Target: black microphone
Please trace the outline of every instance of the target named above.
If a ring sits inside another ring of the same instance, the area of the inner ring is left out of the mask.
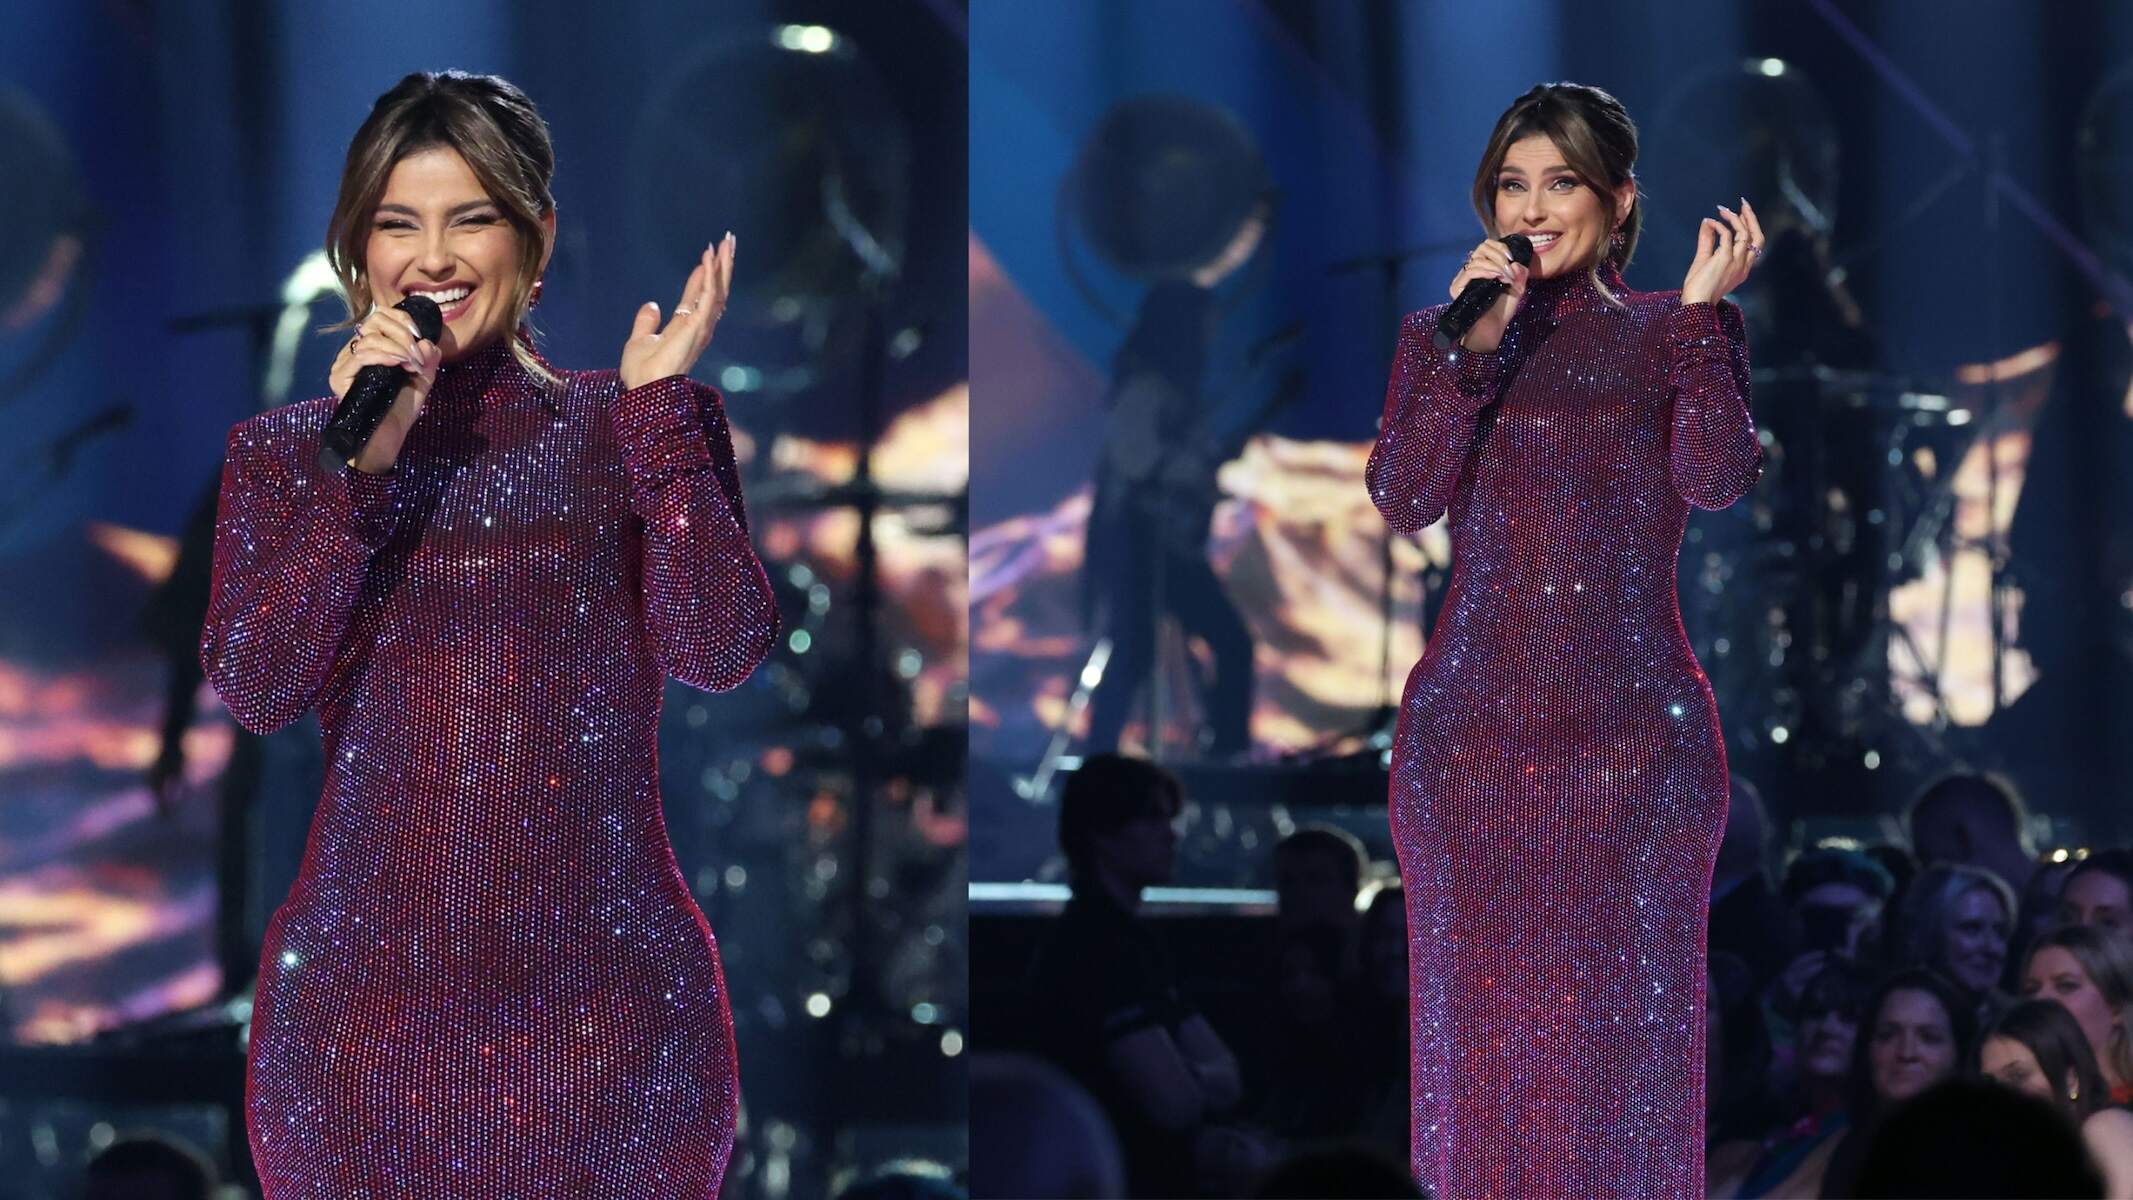
[[[1471,279],[1461,293],[1439,318],[1433,340],[1437,349],[1448,349],[1464,336],[1500,297],[1509,285],[1493,276]],[[1513,261],[1521,266],[1530,266],[1533,259],[1533,248],[1528,236],[1514,233],[1502,239]]]
[[[363,367],[335,409],[325,429],[318,461],[322,469],[333,472],[353,463],[390,410],[399,390],[409,382],[409,373],[403,366],[375,364]],[[421,338],[435,343],[441,334],[443,321],[438,305],[426,296],[410,295],[394,306],[410,315]]]

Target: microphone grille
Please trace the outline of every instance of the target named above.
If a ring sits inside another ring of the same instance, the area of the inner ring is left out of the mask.
[[[408,313],[413,320],[421,337],[435,343],[441,334],[443,321],[438,305],[428,297],[420,295],[409,295],[394,306]]]
[[[1531,241],[1526,235],[1520,234],[1506,236],[1503,240],[1513,261],[1522,266],[1530,266],[1533,260],[1534,253]]]

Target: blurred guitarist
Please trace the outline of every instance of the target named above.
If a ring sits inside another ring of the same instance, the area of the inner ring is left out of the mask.
[[[1082,596],[1084,619],[1112,648],[1091,700],[1087,748],[1091,753],[1115,749],[1134,702],[1154,673],[1160,621],[1174,618],[1186,634],[1204,641],[1213,658],[1211,678],[1193,669],[1208,724],[1201,742],[1209,756],[1236,756],[1248,750],[1253,688],[1253,641],[1248,627],[1207,560],[1207,538],[1219,495],[1215,472],[1239,451],[1266,413],[1229,439],[1218,436],[1203,385],[1219,313],[1213,288],[1251,259],[1265,235],[1268,213],[1263,205],[1243,221],[1222,251],[1183,277],[1158,282],[1146,293],[1115,361],[1107,405],[1111,420],[1087,530]],[[1264,408],[1276,408],[1297,390],[1293,381]],[[1150,744],[1158,737],[1151,717]]]

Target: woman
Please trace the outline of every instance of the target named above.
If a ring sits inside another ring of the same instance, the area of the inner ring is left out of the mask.
[[[1410,913],[1415,1175],[1436,1195],[1702,1194],[1706,894],[1728,801],[1728,776],[1712,695],[1681,631],[1673,567],[1688,508],[1730,505],[1759,477],[1760,450],[1750,414],[1741,312],[1719,299],[1746,279],[1762,238],[1750,209],[1705,221],[1681,292],[1630,293],[1620,279],[1641,225],[1634,125],[1615,98],[1590,87],[1551,83],[1524,94],[1496,122],[1474,183],[1474,205],[1489,235],[1450,281],[1453,297],[1479,278],[1509,286],[1451,354],[1431,346],[1438,308],[1409,316],[1402,332],[1367,485],[1392,528],[1412,533],[1448,513],[1456,565],[1439,621],[1406,687],[1393,767],[1392,821]],[[1499,236],[1519,233],[1533,240],[1532,268],[1514,264]]]
[[[2028,1000],[2015,1004],[1986,1031],[1979,1050],[1979,1071],[1983,1075],[2046,1100],[2080,1130],[2084,1144],[2105,1175],[2111,1200],[2133,1200],[2133,1112],[2111,1105],[2101,1069],[2079,1024],[2062,1005],[2042,1000]]]
[[[2063,924],[2093,926],[2109,931],[2133,932],[2133,852],[2114,848],[2095,852],[2080,860],[2065,877],[2060,893],[2059,918]]]
[[[2126,1026],[2128,1006],[2133,1004],[2133,942],[2124,934],[2086,926],[2064,926],[2044,936],[2032,949],[2023,969],[2022,996],[2052,1000],[2065,1007],[2081,1027],[2102,1070],[2112,1103],[2133,1103],[2133,1045],[2129,1045]]]
[[[1978,867],[1940,862],[1920,873],[1905,893],[1895,924],[1892,951],[1895,964],[1930,967],[1960,988],[1973,1016],[1981,1024],[1988,1023],[2005,1001],[1997,987],[2005,966],[2015,912],[2013,889],[1996,875]]]
[[[248,1068],[250,1138],[267,1195],[715,1196],[731,1146],[738,1098],[729,1009],[714,940],[677,871],[661,817],[655,741],[664,675],[712,690],[737,686],[766,654],[778,626],[766,578],[750,545],[721,398],[686,377],[726,302],[735,242],[705,250],[667,324],[650,303],[639,311],[617,371],[559,372],[534,354],[523,324],[554,241],[553,156],[545,125],[527,97],[505,80],[454,73],[410,75],[379,99],[351,145],[328,240],[357,331],[330,371],[336,397],[369,365],[399,365],[410,373],[388,416],[350,467],[326,471],[316,461],[334,396],[281,407],[236,425],[229,436],[202,663],[236,720],[262,734],[318,707],[329,769],[301,874],[265,935]],[[394,303],[414,293],[433,296],[445,320],[438,339],[422,339]]]
[[[1710,1196],[1745,1198],[1782,1194],[1787,1186],[1797,1187],[1803,1167],[1816,1171],[1849,1125],[1855,1048],[1874,982],[1866,969],[1847,960],[1834,958],[1806,983],[1798,1002],[1793,1037],[1786,1060],[1775,1072],[1781,1079],[1776,1127],[1756,1143],[1746,1165],[1722,1173],[1715,1164],[1711,1173]]]
[[[1872,1141],[1873,1125],[1899,1103],[1959,1074],[1970,1055],[1975,1027],[1957,989],[1936,973],[1923,968],[1905,968],[1881,981],[1864,1009],[1868,1016],[1855,1045],[1852,1062],[1849,1128],[1804,1161],[1791,1177],[1766,1194],[1772,1198],[1856,1195],[1853,1183],[1863,1154]]]

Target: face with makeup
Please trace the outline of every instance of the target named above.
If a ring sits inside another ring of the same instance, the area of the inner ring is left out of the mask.
[[[2133,923],[2133,890],[2115,874],[2104,870],[2078,870],[2066,880],[2061,896],[2058,916],[2062,923],[2084,925],[2109,930],[2121,930]]]
[[[2056,1085],[2046,1076],[2030,1048],[2017,1039],[2009,1037],[1993,1037],[1987,1039],[1980,1051],[1979,1069],[1981,1073],[2013,1088],[2055,1103],[2074,1089],[2072,1079],[2062,1080]]]
[[[1957,1051],[1950,1018],[1933,993],[1900,988],[1886,996],[1869,1032],[1869,1063],[1873,1087],[1884,1102],[1903,1100],[1956,1073]]]
[[[1496,176],[1494,213],[1499,237],[1522,233],[1532,240],[1535,253],[1532,269],[1538,277],[1560,276],[1589,268],[1605,251],[1612,232],[1628,214],[1635,195],[1634,181],[1609,194],[1598,184],[1583,179],[1564,162],[1565,157],[1549,137],[1535,133],[1510,144]]]
[[[373,216],[365,252],[365,268],[373,299],[380,309],[390,308],[410,294],[425,294],[437,302],[445,321],[439,344],[447,363],[478,350],[508,333],[519,272],[520,234],[462,156],[449,146],[432,146],[407,155],[394,165]],[[543,219],[553,229],[553,213]]]
[[[2041,997],[2057,1001],[2076,1019],[2107,1077],[2117,1081],[2115,1046],[2123,1033],[2123,1014],[2111,1004],[2076,957],[2060,946],[2047,946],[2036,950],[2028,963],[2022,986],[2025,997]]]

